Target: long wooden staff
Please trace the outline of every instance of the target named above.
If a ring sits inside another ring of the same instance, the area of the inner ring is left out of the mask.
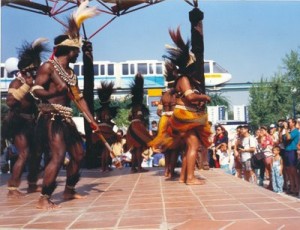
[[[104,144],[109,151],[110,155],[112,159],[112,163],[114,164],[116,168],[122,168],[122,164],[121,163],[113,152],[112,148],[111,147],[106,140],[103,135],[99,132],[94,132],[98,137]],[[84,112],[82,107],[75,98],[73,94],[70,91],[68,94],[69,97],[75,104],[89,124],[92,130],[96,130],[98,128],[96,127],[95,127],[91,120],[85,112]]]

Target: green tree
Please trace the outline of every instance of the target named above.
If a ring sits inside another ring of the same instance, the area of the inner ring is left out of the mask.
[[[230,104],[228,98],[226,98],[226,97],[221,94],[223,93],[208,93],[208,97],[209,96],[211,97],[211,101],[209,105],[212,106],[216,106],[220,105],[219,106],[223,105],[227,107],[228,109]]]
[[[283,60],[284,68],[286,72],[284,75],[285,79],[290,83],[290,92],[293,99],[291,103],[295,102],[296,117],[299,114],[300,110],[299,104],[300,96],[300,59],[299,48],[298,51],[292,51],[288,54],[287,54]],[[291,105],[291,107],[293,111],[293,105]]]
[[[290,89],[289,85],[284,81],[284,77],[281,75],[275,75],[270,81],[262,78],[260,82],[253,85],[250,89],[249,93],[250,99],[249,114],[251,121],[251,125],[255,128],[261,125],[268,125],[277,121],[278,119],[285,118],[290,111],[291,100]]]
[[[293,104],[295,101],[296,116],[300,110],[298,102],[300,98],[300,58],[299,51],[292,51],[288,54],[287,54],[283,60],[283,67],[284,73],[278,72],[268,82],[268,79],[263,79],[258,83],[253,85],[249,92],[250,100],[249,110],[249,114],[251,121],[252,127],[257,127],[260,125],[267,125],[273,123],[282,118],[293,117]]]

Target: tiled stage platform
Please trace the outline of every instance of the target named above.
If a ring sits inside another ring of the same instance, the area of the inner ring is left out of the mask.
[[[197,175],[206,178],[206,184],[189,186],[173,181],[165,181],[162,168],[151,168],[149,172],[131,175],[129,167],[121,170],[114,170],[108,173],[103,173],[96,169],[90,170],[82,169],[82,178],[77,187],[77,191],[87,194],[87,198],[81,200],[63,201],[62,196],[65,180],[65,171],[61,171],[58,179],[59,185],[53,195],[53,201],[62,205],[60,209],[52,211],[43,211],[35,208],[36,202],[39,197],[38,193],[28,195],[25,199],[13,200],[7,198],[6,182],[10,174],[1,174],[0,204],[0,229],[155,229],[168,230],[219,229],[242,230],[253,229],[257,230],[264,229],[300,229],[300,199],[284,195],[277,194],[229,175],[224,174],[220,169],[214,169],[207,171],[197,171]],[[25,190],[26,186],[25,175],[21,185],[21,190]]]

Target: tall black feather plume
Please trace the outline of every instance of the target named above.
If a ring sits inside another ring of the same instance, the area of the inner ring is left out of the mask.
[[[176,67],[170,60],[166,60],[165,63],[165,70],[164,75],[165,79],[167,82],[174,81],[175,81],[174,71],[176,68]]]
[[[117,114],[118,110],[118,107],[114,106],[111,106],[111,96],[115,91],[114,86],[114,82],[107,82],[101,81],[101,88],[99,88],[97,89],[98,99],[99,97],[101,107],[100,108],[96,110],[97,114],[99,115],[106,110],[107,112],[108,110],[112,118],[115,118]]]
[[[137,74],[136,75],[134,80],[130,85],[130,90],[132,98],[132,104],[135,105],[139,105],[143,104],[144,91],[143,86],[144,88],[144,80],[143,76],[139,73]]]
[[[177,47],[167,47],[167,51],[168,55],[165,57],[168,59],[175,65],[176,65],[181,73],[185,73],[188,65],[190,61],[190,42],[189,40],[185,43],[182,38],[179,26],[176,30],[169,30],[169,34],[170,34],[172,40],[176,46]]]
[[[31,65],[35,65],[33,66],[37,67],[40,65],[42,57],[42,52],[48,52],[51,50],[44,43],[48,41],[47,39],[43,38],[39,38],[34,41],[35,42],[29,43],[27,41],[23,42],[22,47],[17,50],[19,59],[18,68],[21,70],[25,69]]]
[[[144,96],[144,80],[143,76],[139,73],[137,74],[136,75],[134,80],[130,85],[130,92],[132,97],[131,98],[131,102],[130,106],[132,107],[132,113],[140,109],[145,117],[149,116],[149,109],[143,104]]]

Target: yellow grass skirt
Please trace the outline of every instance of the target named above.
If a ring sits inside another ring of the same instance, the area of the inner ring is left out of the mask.
[[[198,137],[201,142],[202,146],[207,147],[211,145],[209,138],[211,134],[207,113],[201,112],[190,111],[178,108],[175,108],[172,117],[162,116],[159,123],[159,128],[158,133],[154,140],[150,141],[149,146],[155,147],[159,147],[165,149],[172,149],[180,147],[184,144],[183,141],[185,135],[187,131],[194,130]]]

